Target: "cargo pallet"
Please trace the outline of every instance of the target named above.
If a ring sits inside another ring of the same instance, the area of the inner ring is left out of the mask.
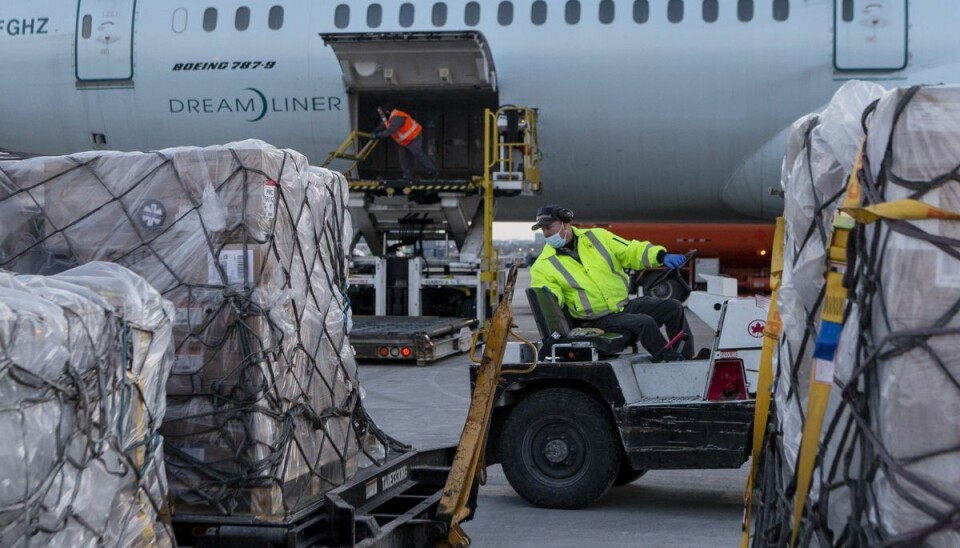
[[[364,469],[346,484],[328,492],[313,503],[293,513],[281,522],[271,522],[252,516],[233,516],[174,513],[172,520],[178,545],[201,547],[257,546],[295,548],[311,546],[352,547],[402,547],[431,545],[447,537],[448,525],[436,519],[436,511],[454,458],[455,446],[431,450],[389,454],[385,464]],[[476,505],[476,488],[468,504],[471,517]]]

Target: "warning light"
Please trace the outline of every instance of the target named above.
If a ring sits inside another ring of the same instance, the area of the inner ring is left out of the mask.
[[[389,349],[386,347],[379,347],[378,353],[380,357],[384,358],[388,357],[389,353]]]
[[[398,347],[391,347],[390,351],[390,355],[395,358],[399,356],[400,352]]]
[[[408,358],[411,356],[412,352],[410,347],[402,347],[400,351],[402,357],[404,358]]]
[[[762,249],[758,251],[760,256],[765,256],[767,253],[768,252],[764,249]]]

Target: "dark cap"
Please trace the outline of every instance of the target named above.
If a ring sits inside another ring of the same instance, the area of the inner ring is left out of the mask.
[[[536,217],[536,223],[530,228],[534,231],[548,226],[556,221],[569,222],[573,220],[574,214],[572,210],[558,205],[547,205],[538,209]]]

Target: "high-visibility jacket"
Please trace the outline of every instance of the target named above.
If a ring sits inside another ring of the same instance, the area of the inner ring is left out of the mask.
[[[624,268],[639,269],[662,266],[659,261],[666,252],[665,248],[645,241],[625,240],[607,230],[599,228],[581,230],[573,227],[573,232],[577,237],[577,251],[581,262],[566,254],[558,254],[554,248],[547,244],[531,268],[531,287],[545,287],[557,297],[561,306],[566,306],[572,317],[584,320],[591,320],[622,311],[628,301],[629,278]]]
[[[401,146],[406,146],[416,138],[422,132],[422,126],[415,121],[410,115],[398,109],[394,109],[390,115],[387,126],[389,127],[389,123],[396,117],[405,117],[405,122],[396,132],[392,134],[392,138]]]

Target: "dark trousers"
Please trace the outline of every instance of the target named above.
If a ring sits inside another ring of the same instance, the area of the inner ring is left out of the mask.
[[[684,360],[693,357],[693,337],[685,317],[682,304],[674,299],[663,299],[647,296],[643,296],[629,300],[623,312],[605,316],[596,320],[585,322],[583,326],[598,328],[608,332],[619,333],[640,343],[646,351],[655,356],[660,352],[667,343],[660,330],[660,326],[666,326],[666,331],[671,339],[683,330],[689,337],[685,344],[677,343],[672,349],[679,350]]]
[[[398,146],[399,159],[404,179],[413,180],[415,169],[414,161],[420,164],[427,172],[428,178],[434,178],[438,172],[436,166],[429,156],[424,152],[423,147],[422,136],[418,136],[406,146]]]

